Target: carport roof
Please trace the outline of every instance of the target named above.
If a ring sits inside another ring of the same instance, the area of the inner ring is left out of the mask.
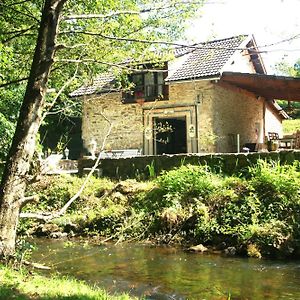
[[[263,97],[267,99],[277,99],[300,102],[300,78],[281,76],[261,74],[254,73],[254,74],[247,73],[227,72],[223,72],[220,79],[221,82],[227,83],[246,90]]]

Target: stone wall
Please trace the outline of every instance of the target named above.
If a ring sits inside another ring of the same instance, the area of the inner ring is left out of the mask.
[[[115,91],[114,93],[104,94],[84,99],[82,126],[82,136],[85,148],[89,150],[91,142],[94,138],[97,144],[97,150],[99,150],[107,133],[110,126],[109,122],[112,122],[112,129],[105,146],[105,149],[142,149],[143,145],[143,120],[142,109],[139,104],[123,104],[121,101],[121,93]],[[110,121],[108,122],[105,118],[106,118]]]
[[[215,152],[233,152],[237,151],[237,134],[239,134],[241,146],[247,143],[257,143],[259,137],[260,138],[259,142],[263,143],[264,108],[264,99],[261,98],[257,99],[254,94],[249,93],[241,89],[230,86],[216,84],[213,103],[213,117],[212,115],[214,131],[217,137]]]
[[[272,110],[270,106],[265,104],[263,98],[258,98],[253,94],[241,89],[221,83],[213,83],[209,80],[185,82],[172,84],[169,88],[169,100],[144,103],[143,107],[138,104],[123,104],[121,100],[121,93],[111,93],[88,98],[84,100],[82,132],[85,148],[90,149],[91,140],[95,139],[99,150],[110,125],[103,115],[113,123],[113,128],[105,147],[107,149],[143,149],[145,154],[154,156],[155,152],[153,144],[153,135],[146,140],[144,133],[144,127],[152,132],[154,118],[171,118],[182,117],[186,119],[187,130],[193,125],[196,129],[196,136],[187,136],[187,148],[189,153],[232,152],[237,152],[237,133],[240,137],[240,148],[247,143],[263,143],[265,134],[269,131],[275,131],[281,133],[281,118]]]
[[[129,178],[146,179],[149,175],[148,166],[153,165],[157,176],[162,170],[169,170],[173,168],[181,166],[183,164],[206,165],[230,175],[236,173],[241,172],[246,169],[251,165],[256,163],[258,159],[278,161],[290,164],[296,160],[300,160],[300,151],[294,150],[288,150],[286,151],[282,151],[266,153],[241,153],[205,154],[182,154],[172,155],[150,156],[142,156],[131,158],[107,159],[103,159],[99,167],[103,176],[113,178],[125,179]],[[91,159],[81,159],[78,164],[79,168],[79,174],[83,174],[84,168],[91,168],[95,161]]]

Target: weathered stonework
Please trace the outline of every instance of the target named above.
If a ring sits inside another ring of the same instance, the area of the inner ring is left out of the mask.
[[[153,123],[155,118],[172,118],[181,117],[186,119],[187,129],[193,126],[197,129],[194,137],[187,134],[187,153],[212,152],[237,152],[237,135],[239,135],[240,143],[240,150],[245,143],[264,143],[264,136],[270,131],[281,132],[281,118],[264,99],[244,90],[231,86],[208,80],[189,82],[181,82],[169,85],[169,101],[146,102],[142,105],[136,104],[123,104],[120,92],[100,95],[84,99],[83,120],[82,128],[84,145],[89,150],[93,138],[96,142],[99,150],[108,131],[110,125],[108,119],[113,125],[112,131],[106,142],[105,149],[144,149],[143,153],[149,155],[155,154],[153,139]],[[148,130],[147,135],[144,129]]]
[[[121,100],[121,93],[117,92],[107,94],[103,94],[84,99],[82,127],[82,136],[85,148],[90,150],[92,140],[95,140],[97,144],[97,152],[101,148],[104,139],[108,132],[111,122],[112,126],[111,132],[105,144],[105,149],[142,149],[143,145],[143,118],[142,109],[139,104],[128,104],[124,105]]]
[[[296,160],[300,161],[300,151],[294,150],[285,151],[254,153],[233,153],[211,154],[182,154],[170,155],[148,156],[142,156],[131,158],[107,159],[103,159],[99,167],[103,176],[107,177],[120,179],[135,178],[145,179],[149,177],[149,172],[147,166],[152,165],[154,169],[155,174],[159,175],[162,170],[170,170],[183,164],[202,165],[209,165],[212,169],[217,168],[226,174],[237,174],[242,171],[257,163],[260,159],[264,160],[277,161],[284,164],[292,164]],[[81,159],[78,163],[79,174],[83,174],[83,169],[92,167],[95,161],[91,159]]]
[[[274,107],[273,109],[267,101],[266,105],[265,118],[265,130],[266,134],[269,132],[275,132],[279,133],[279,135],[281,138],[283,134],[282,121],[280,115],[279,116],[278,112],[274,111]]]
[[[240,143],[241,146],[247,143],[263,143],[262,136],[263,136],[264,116],[264,99],[262,98],[257,99],[255,95],[234,87],[223,86],[216,84],[214,92],[213,109],[212,108],[213,114],[212,118],[213,120],[214,132],[217,136],[216,143],[216,152],[237,152],[237,135],[239,135]]]

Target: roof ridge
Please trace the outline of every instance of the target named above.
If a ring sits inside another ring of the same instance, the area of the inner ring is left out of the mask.
[[[206,44],[210,43],[219,42],[227,40],[231,40],[237,38],[245,38],[249,36],[249,34],[241,34],[239,35],[234,36],[223,38],[222,38],[214,40],[210,40],[206,42],[202,42],[198,44]]]
[[[231,40],[237,38],[246,38],[251,35],[249,34],[241,34],[239,35],[223,38],[211,40],[209,40],[205,42],[199,42],[191,44],[183,45],[181,45],[174,48],[176,49],[194,47],[196,47],[200,45],[213,43],[218,42],[229,40]]]
[[[249,34],[242,34],[238,35],[225,38],[213,40],[211,40],[204,42],[195,43],[188,45],[180,45],[175,47],[170,51],[173,51],[175,55],[175,57],[178,57],[186,55],[192,53],[196,50],[200,48],[207,48],[205,47],[206,45],[208,49],[209,47],[209,45],[216,43],[221,43],[230,41],[240,38],[241,42],[240,45],[247,37],[252,36]],[[227,48],[225,47],[219,47],[222,48]],[[238,47],[234,47],[237,49],[238,49]],[[216,47],[215,45],[214,48]]]

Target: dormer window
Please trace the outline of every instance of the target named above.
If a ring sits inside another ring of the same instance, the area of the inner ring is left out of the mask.
[[[141,98],[145,102],[149,102],[157,100],[168,100],[168,87],[164,83],[164,79],[168,73],[161,70],[162,71],[148,72],[144,72],[132,74],[128,76],[129,82],[133,84],[132,88],[129,92],[123,93],[123,103],[133,103],[138,102]]]

